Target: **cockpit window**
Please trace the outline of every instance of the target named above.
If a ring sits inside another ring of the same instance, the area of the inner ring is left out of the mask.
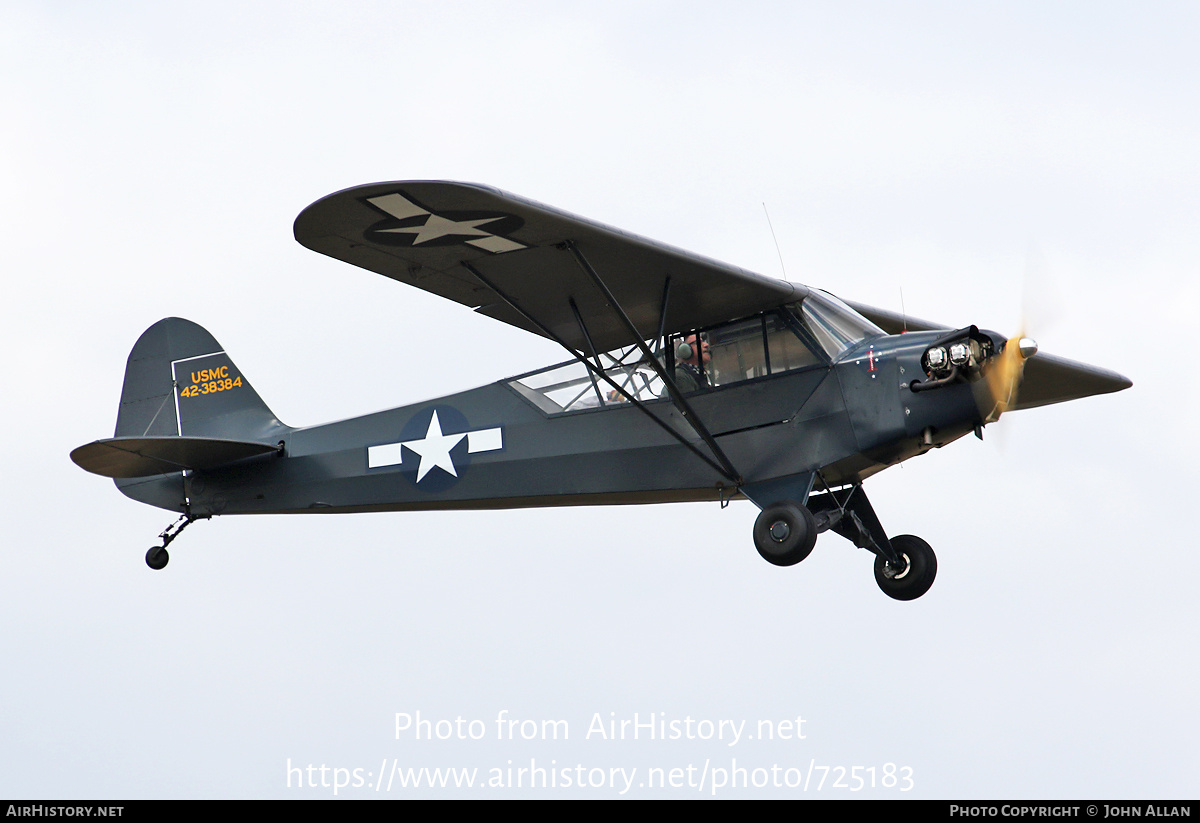
[[[705,345],[703,366],[704,378],[700,381],[700,388],[708,389],[794,370],[825,365],[825,359],[812,349],[801,328],[798,308],[785,307],[771,310],[752,317],[699,330]],[[696,362],[680,363],[677,356],[674,367],[682,382],[689,385],[693,382],[681,376],[681,372],[701,368]],[[692,340],[692,331],[671,336],[668,352],[677,352],[679,343]]]
[[[820,358],[809,349],[789,326],[789,322],[782,313],[772,311],[756,317],[711,328],[706,333],[711,353],[711,362],[707,364],[710,385],[716,386],[822,364]]]
[[[744,319],[692,331],[670,334],[665,341],[646,341],[660,353],[660,364],[685,392],[706,390],[801,369],[824,367],[858,341],[885,333],[832,295],[812,291],[804,300]],[[636,346],[599,355],[596,365],[609,379],[600,379],[578,360],[513,378],[508,385],[543,411],[553,414],[626,404],[633,400],[648,402],[668,396],[658,372]],[[699,358],[693,353],[698,331],[702,347]]]
[[[799,318],[804,327],[810,332],[830,357],[835,359],[853,345],[864,339],[884,335],[885,332],[837,298],[825,292],[813,291],[799,304]],[[795,313],[797,304],[793,304],[790,308]]]

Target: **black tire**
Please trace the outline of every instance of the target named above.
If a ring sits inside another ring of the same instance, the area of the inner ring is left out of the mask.
[[[799,563],[811,553],[817,538],[816,524],[812,513],[804,506],[791,502],[781,502],[770,506],[763,510],[756,520],[753,532],[755,546],[761,556],[769,562],[778,566],[790,566]]]
[[[927,592],[932,585],[936,576],[937,566],[936,556],[931,547],[921,538],[910,535],[900,535],[890,539],[892,547],[895,551],[908,561],[908,567],[901,574],[890,577],[885,573],[886,561],[882,556],[876,556],[874,571],[877,584],[884,593],[896,600],[909,601],[920,597]]]
[[[146,563],[152,570],[161,570],[167,566],[169,559],[169,555],[167,551],[164,547],[154,546],[147,551],[145,558]]]

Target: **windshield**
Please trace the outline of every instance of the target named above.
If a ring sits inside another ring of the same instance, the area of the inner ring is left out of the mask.
[[[853,345],[864,339],[885,335],[884,331],[832,295],[825,292],[813,291],[800,303],[800,319],[804,326],[816,339],[829,356],[835,359]],[[793,313],[796,307],[792,305]]]

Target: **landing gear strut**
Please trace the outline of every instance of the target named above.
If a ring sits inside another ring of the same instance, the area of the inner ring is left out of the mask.
[[[827,488],[820,494],[807,495],[813,481],[810,474],[797,482],[777,481],[741,490],[757,502],[788,493],[807,499],[807,506],[786,498],[764,506],[755,523],[753,534],[755,546],[762,557],[774,565],[789,566],[801,562],[811,553],[818,533],[832,530],[861,548],[869,549],[875,556],[874,571],[877,584],[884,593],[897,600],[913,600],[925,594],[933,584],[937,569],[936,556],[927,542],[913,535],[899,535],[889,540],[860,483],[835,492]]]
[[[201,519],[209,519],[208,516],[198,517],[191,515],[189,510],[176,521],[165,529],[159,536],[163,542],[161,546],[153,546],[146,552],[145,561],[149,568],[157,571],[165,568],[169,561],[169,555],[166,548],[191,523]]]
[[[876,555],[874,567],[877,584],[884,593],[897,600],[913,600],[925,594],[933,584],[937,568],[936,556],[928,543],[913,535],[899,535],[889,540],[861,485],[849,487],[846,493],[829,491],[810,497],[809,504],[817,518],[819,529],[827,521],[824,527],[832,529],[859,547],[868,549]]]

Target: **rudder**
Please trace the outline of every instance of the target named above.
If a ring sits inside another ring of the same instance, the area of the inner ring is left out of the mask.
[[[181,318],[166,318],[154,324],[140,336],[128,357],[115,433],[115,437],[145,437],[182,436],[266,441],[286,428],[275,416],[212,335],[199,325]]]

